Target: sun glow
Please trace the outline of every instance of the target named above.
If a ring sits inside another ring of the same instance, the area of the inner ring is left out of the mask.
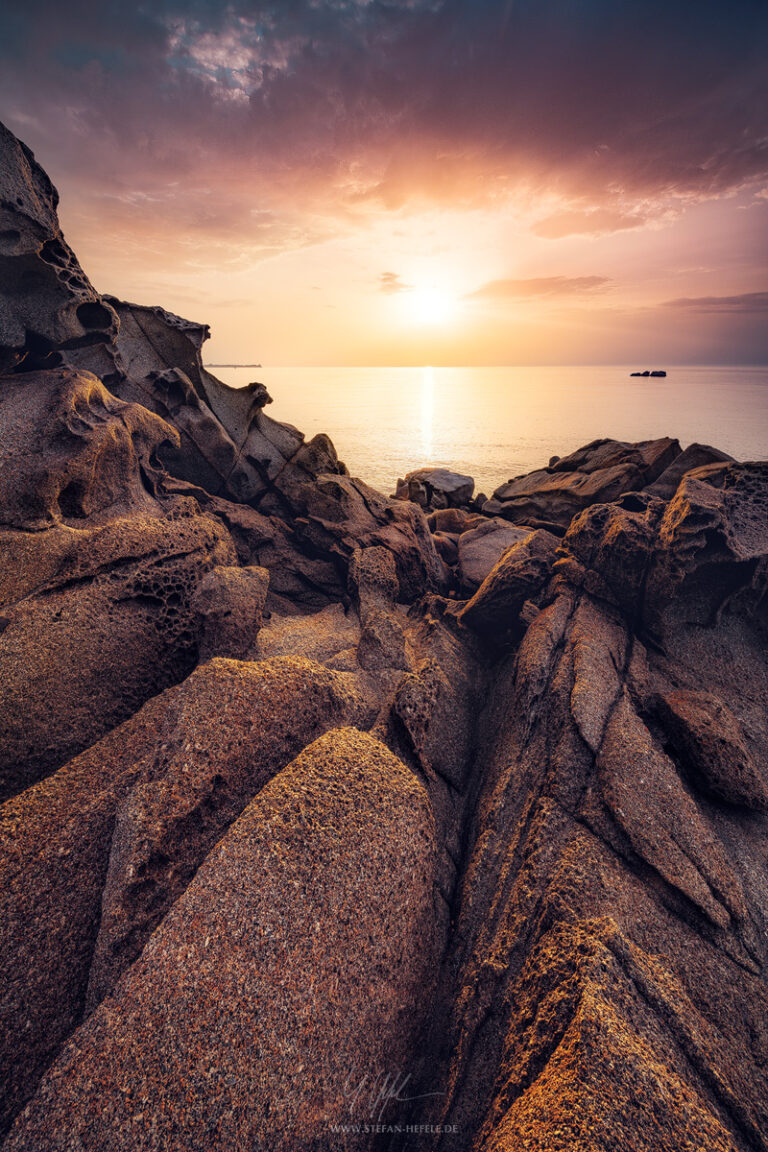
[[[417,288],[407,294],[403,300],[407,316],[415,323],[425,325],[440,325],[449,322],[455,315],[457,308],[457,301],[449,295],[434,287]]]

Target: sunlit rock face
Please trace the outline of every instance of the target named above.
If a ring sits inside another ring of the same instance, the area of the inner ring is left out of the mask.
[[[14,251],[0,262],[0,924],[0,1135],[8,1152],[165,1148],[171,1152],[382,1148],[376,1124],[418,1126],[417,1146],[441,1152],[699,1152],[751,1152],[768,1147],[768,721],[768,463],[736,463],[708,445],[597,440],[480,500],[465,476],[438,491],[427,474],[393,501],[348,474],[326,435],[311,439],[266,417],[263,386],[231,391],[204,370],[200,353],[208,329],[159,309],[96,296],[67,250],[54,260],[49,241],[61,242],[53,187],[21,143],[3,134],[3,243]]]

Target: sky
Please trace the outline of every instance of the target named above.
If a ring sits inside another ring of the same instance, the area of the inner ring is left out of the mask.
[[[642,369],[684,363],[768,363],[768,7],[764,0],[388,0],[151,0],[26,0],[0,5],[0,118],[33,149],[60,191],[63,232],[98,290],[141,303],[158,304],[212,327],[209,362],[314,365],[623,363]]]

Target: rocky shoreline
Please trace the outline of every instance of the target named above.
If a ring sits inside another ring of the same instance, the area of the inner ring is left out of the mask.
[[[751,1152],[768,1148],[768,598],[768,462],[740,463],[706,445],[600,440],[479,497],[470,477],[418,468],[390,499],[349,474],[326,435],[312,438],[269,418],[264,386],[230,390],[201,365],[206,326],[96,293],[60,232],[55,189],[28,149],[0,125],[0,797],[0,1137],[7,1152],[378,1149]]]

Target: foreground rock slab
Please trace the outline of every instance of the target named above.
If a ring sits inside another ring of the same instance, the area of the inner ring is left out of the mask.
[[[281,658],[254,663],[215,659],[202,665],[180,685],[151,700],[136,715],[56,773],[0,807],[0,986],[0,1081],[3,1085],[0,1131],[4,1129],[72,1029],[107,994],[139,954],[154,929],[185,888],[211,848],[262,786],[307,744],[328,729],[347,723],[365,724],[366,712],[350,676],[333,672],[303,659]]]
[[[432,813],[422,784],[379,742],[354,730],[340,729],[321,737],[267,785],[217,846],[119,987],[72,1039],[17,1122],[5,1146],[7,1151],[68,1149],[79,1145],[110,1152],[171,1147],[179,1152],[267,1147],[276,1151],[311,1147],[366,1148],[367,1134],[334,1134],[331,1126],[350,1121],[350,1085],[366,1074],[374,1079],[407,1060],[420,1014],[428,1003],[433,956],[432,911],[435,846]]]

